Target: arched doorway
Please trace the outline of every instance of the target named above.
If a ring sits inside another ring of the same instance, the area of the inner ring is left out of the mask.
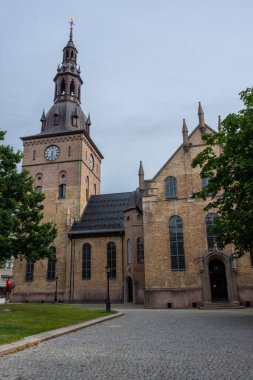
[[[210,261],[209,266],[209,274],[211,290],[212,301],[217,302],[228,301],[227,282],[225,264],[220,260],[215,259],[215,260]]]
[[[127,280],[127,302],[133,302],[133,282],[131,277],[128,277]]]

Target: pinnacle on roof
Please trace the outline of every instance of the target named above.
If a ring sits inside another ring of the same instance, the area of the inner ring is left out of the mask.
[[[142,161],[140,161],[139,170],[139,189],[140,191],[144,191],[145,190],[144,177],[144,171],[142,163]]]
[[[221,116],[218,116],[218,131],[220,134],[222,130],[221,121]]]
[[[185,119],[183,119],[183,123],[182,132],[188,132],[187,124],[186,123]]]
[[[86,121],[86,122],[90,127],[91,123],[92,125],[90,117],[90,113],[88,113],[88,117]]]
[[[140,161],[139,170],[139,175],[144,175],[144,171],[142,163],[142,161]]]
[[[183,135],[183,142],[184,150],[187,152],[189,149],[189,141],[188,130],[187,125],[185,119],[183,119],[182,133]]]
[[[43,111],[40,121],[42,122],[46,120],[44,108]]]
[[[199,127],[202,133],[203,132],[205,131],[205,127],[204,114],[202,107],[201,102],[199,102],[198,110],[199,122]]]

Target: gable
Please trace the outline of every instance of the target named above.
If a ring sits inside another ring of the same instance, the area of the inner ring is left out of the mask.
[[[162,167],[155,175],[152,179],[152,181],[157,181],[159,178],[161,174],[163,178],[163,172],[167,169],[174,166],[173,165],[174,161],[178,161],[184,152],[184,144],[182,143],[178,148],[170,157],[165,163]],[[194,130],[193,130],[189,136],[190,149],[194,147],[201,147],[205,145],[201,137],[201,133],[199,127],[199,125],[197,125]],[[211,133],[218,133],[206,124],[205,125],[206,129]],[[174,174],[172,172],[171,175],[174,175],[177,170],[176,166],[173,171],[174,171]]]

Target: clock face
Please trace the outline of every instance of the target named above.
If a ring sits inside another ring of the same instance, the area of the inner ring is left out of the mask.
[[[58,146],[54,145],[50,145],[52,146],[48,146],[45,150],[45,154],[44,152],[45,157],[47,160],[52,161],[58,158],[59,154],[60,154],[60,150]]]
[[[93,170],[94,164],[94,159],[92,154],[90,154],[88,164],[90,169]]]

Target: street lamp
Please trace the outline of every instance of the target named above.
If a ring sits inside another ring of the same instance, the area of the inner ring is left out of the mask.
[[[56,275],[55,282],[56,280],[55,286],[55,290],[54,303],[58,302],[57,301],[58,292],[57,294],[58,283],[59,277],[57,276]]]
[[[111,310],[111,305],[109,289],[109,282],[111,271],[110,265],[109,267],[108,265],[104,268],[106,269],[107,279],[107,289],[106,306],[106,311],[110,312]]]

